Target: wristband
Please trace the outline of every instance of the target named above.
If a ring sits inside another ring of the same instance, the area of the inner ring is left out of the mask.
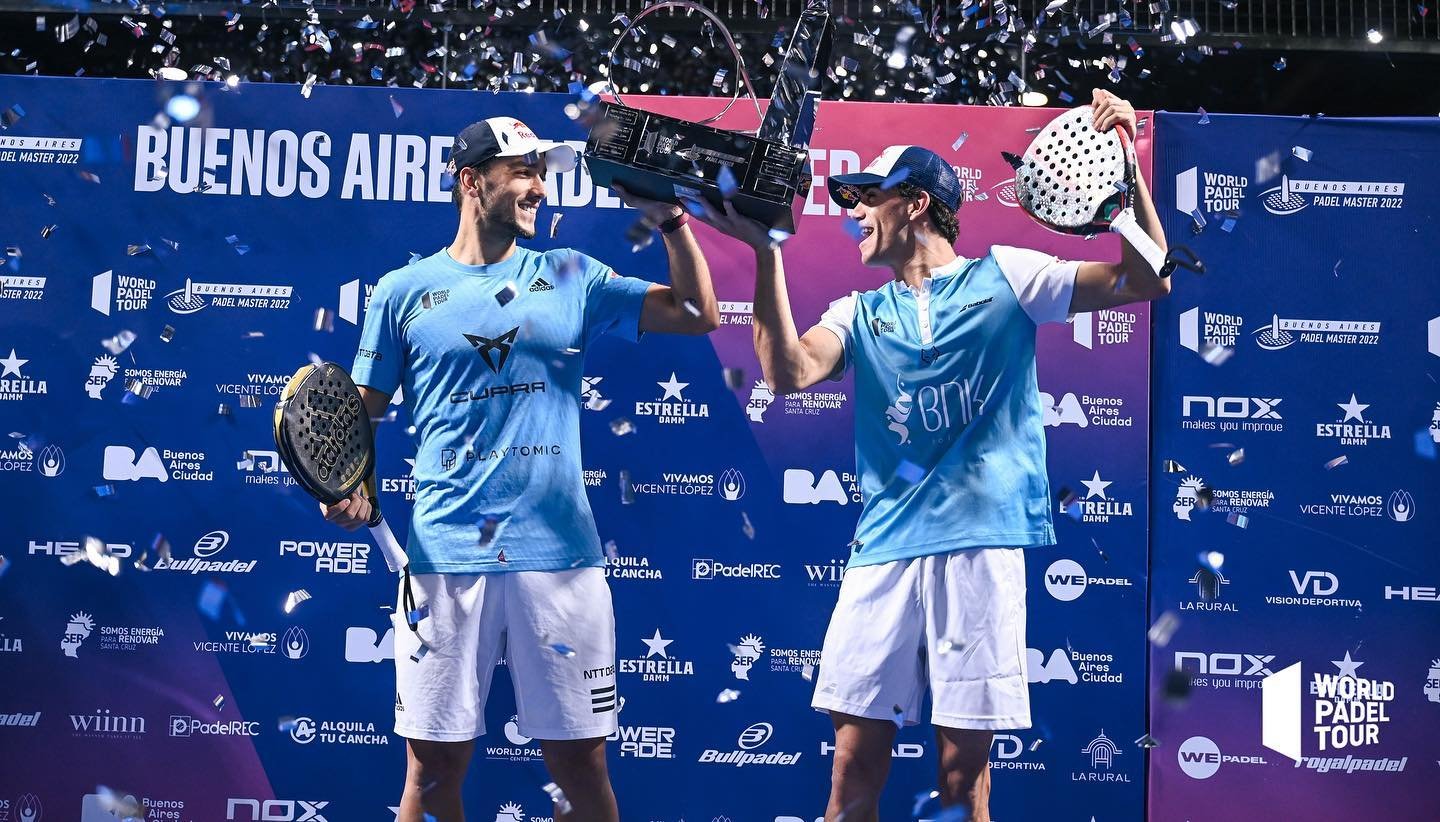
[[[659,224],[658,227],[661,233],[667,235],[672,233],[685,225],[689,222],[690,218],[689,214],[682,210],[678,215]]]

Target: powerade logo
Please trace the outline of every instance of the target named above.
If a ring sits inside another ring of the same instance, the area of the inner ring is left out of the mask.
[[[709,559],[693,559],[692,564],[692,578],[696,580],[705,580],[725,578],[739,578],[773,580],[781,579],[781,565],[774,563],[742,563],[730,564]]]

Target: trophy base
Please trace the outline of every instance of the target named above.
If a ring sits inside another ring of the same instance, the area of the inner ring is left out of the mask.
[[[679,205],[681,194],[691,199],[704,198],[719,210],[727,198],[738,212],[772,227],[794,233],[812,180],[806,152],[781,143],[731,131],[722,130],[611,103],[602,103],[601,121],[592,129],[584,157],[593,182],[607,187],[617,183],[638,196]],[[733,188],[728,198],[722,193],[720,183],[723,176],[733,179]]]

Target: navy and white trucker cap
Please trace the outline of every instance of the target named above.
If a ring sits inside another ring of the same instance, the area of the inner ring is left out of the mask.
[[[962,188],[953,167],[936,153],[923,147],[901,145],[888,147],[861,172],[829,177],[827,184],[832,199],[845,208],[853,208],[863,196],[862,188],[890,182],[890,186],[908,183],[926,191],[953,211],[958,209],[962,198]]]

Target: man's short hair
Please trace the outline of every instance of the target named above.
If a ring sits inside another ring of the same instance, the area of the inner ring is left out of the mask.
[[[940,201],[937,197],[931,196],[926,213],[932,226],[949,243],[953,245],[958,237],[958,222],[956,212]],[[898,185],[896,189],[901,196],[910,199],[918,199],[923,189],[910,183],[903,182]]]

